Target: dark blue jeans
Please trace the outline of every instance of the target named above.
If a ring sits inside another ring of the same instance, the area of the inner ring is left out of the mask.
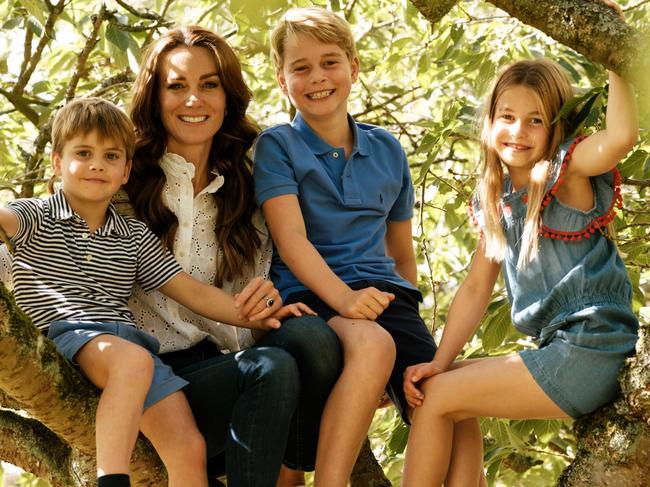
[[[236,353],[222,354],[210,343],[204,342],[188,350],[160,355],[161,359],[171,366],[177,374],[191,383],[185,391],[199,428],[206,439],[210,469],[212,474],[225,470],[229,487],[274,487],[282,461],[292,468],[312,470],[314,466],[320,419],[325,402],[342,369],[342,354],[337,336],[321,318],[309,316],[285,320],[280,329],[271,331],[253,348]]]

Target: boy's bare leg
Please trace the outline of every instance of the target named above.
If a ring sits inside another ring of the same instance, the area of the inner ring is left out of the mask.
[[[206,487],[208,483],[207,474],[205,441],[198,429],[186,398],[183,392],[179,391],[166,397],[145,410],[140,423],[140,430],[149,439],[165,465],[168,475],[169,487]]]
[[[390,376],[395,361],[395,345],[391,335],[374,322],[366,320],[348,319],[337,316],[329,320],[330,325],[338,335],[344,352],[344,368],[327,401],[321,421],[314,482],[316,487],[345,487],[382,394]]]
[[[148,351],[137,345],[113,335],[105,334],[95,338],[82,347],[75,357],[82,371],[92,383],[102,390],[96,414],[96,440],[98,477],[109,474],[128,474],[131,454],[137,437],[145,398],[151,384],[153,369],[153,360]]]
[[[451,473],[450,468],[453,444],[455,451],[462,452],[464,447],[453,439],[456,424],[467,419],[480,417],[523,418],[567,418],[566,414],[545,394],[530,374],[519,355],[506,357],[489,358],[436,375],[426,380],[422,387],[425,397],[423,405],[415,409],[412,416],[412,423],[405,463],[403,487],[440,486]],[[483,482],[481,475],[477,482]]]
[[[303,471],[299,470],[290,469],[284,465],[282,465],[279,477],[277,482],[276,487],[301,487],[305,485],[305,476]]]

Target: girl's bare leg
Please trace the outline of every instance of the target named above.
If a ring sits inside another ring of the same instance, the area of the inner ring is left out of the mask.
[[[441,486],[449,474],[452,481],[456,473],[450,471],[453,450],[460,452],[464,451],[462,434],[454,444],[454,427],[460,422],[471,418],[484,417],[497,417],[518,419],[527,418],[567,418],[566,414],[539,388],[518,354],[507,357],[489,358],[464,366],[460,366],[426,380],[422,387],[425,397],[423,405],[415,409],[413,413],[403,480],[403,487],[422,487]],[[474,447],[469,439],[469,449]]]

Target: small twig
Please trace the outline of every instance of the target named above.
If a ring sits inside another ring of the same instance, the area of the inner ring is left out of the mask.
[[[433,300],[432,323],[431,332],[434,333],[437,327],[437,316],[438,302],[437,297],[438,283],[433,279],[434,271],[432,266],[427,242],[426,238],[423,238],[421,244],[422,249],[428,269],[428,276],[431,287]],[[427,175],[426,173],[421,184],[421,192],[418,225],[418,231],[420,235],[424,235],[424,209],[426,204],[425,195],[427,184]]]
[[[115,0],[118,5],[119,5],[130,13],[139,18],[158,21],[165,20],[162,16],[148,9],[139,10],[122,0]]]
[[[650,187],[650,179],[646,179],[640,180],[624,177],[622,179],[622,183],[628,185],[630,185],[642,187]]]
[[[633,10],[642,6],[645,4],[650,3],[650,0],[642,0],[637,3],[632,5],[628,5],[627,7],[621,9],[625,12],[632,10]]]
[[[343,10],[343,14],[346,20],[349,20],[349,16],[350,16],[352,11],[356,4],[357,0],[351,0],[348,4]]]

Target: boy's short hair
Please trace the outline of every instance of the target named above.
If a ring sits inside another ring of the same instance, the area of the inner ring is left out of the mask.
[[[354,40],[350,26],[346,20],[333,12],[323,8],[315,7],[295,8],[287,10],[271,33],[272,56],[277,70],[282,69],[284,60],[285,46],[286,42],[299,34],[305,34],[320,42],[327,44],[334,44],[340,47],[351,62],[357,55]]]
[[[112,139],[123,144],[125,149],[127,161],[132,159],[135,147],[135,136],[134,127],[130,119],[121,109],[111,102],[97,97],[88,97],[74,100],[59,109],[53,122],[52,131],[52,150],[57,153],[62,154],[65,143],[79,134],[83,135],[95,130],[101,139]]]

